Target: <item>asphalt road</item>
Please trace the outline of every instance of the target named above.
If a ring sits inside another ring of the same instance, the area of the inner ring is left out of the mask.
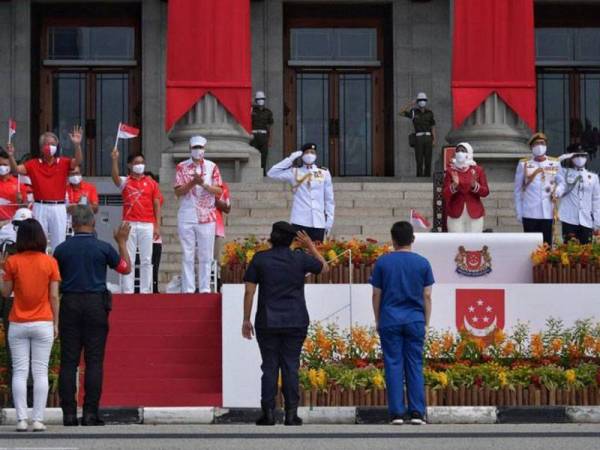
[[[0,449],[76,450],[77,449],[246,449],[250,450],[277,449],[291,450],[296,449],[324,450],[335,449],[351,450],[356,449],[416,449],[507,450],[511,449],[578,450],[600,448],[600,425],[558,424],[537,424],[533,425],[428,425],[424,426],[328,425],[309,425],[295,428],[280,426],[262,428],[246,425],[209,425],[205,426],[153,425],[109,426],[98,428],[66,428],[57,426],[51,427],[44,433],[16,433],[13,426],[0,426]]]

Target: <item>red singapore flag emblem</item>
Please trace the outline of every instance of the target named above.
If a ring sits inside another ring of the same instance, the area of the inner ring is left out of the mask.
[[[502,289],[456,289],[456,326],[459,331],[465,331],[476,337],[483,338],[489,336],[497,329],[503,329],[505,325],[505,291]]]

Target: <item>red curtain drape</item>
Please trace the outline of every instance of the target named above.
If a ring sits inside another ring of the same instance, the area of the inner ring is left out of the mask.
[[[534,36],[533,0],[455,0],[454,6],[453,59],[452,73],[453,125],[455,129],[494,91],[519,115],[533,131],[536,127],[535,45]]]
[[[169,0],[168,7],[167,90],[166,127],[167,131],[208,92],[214,95],[221,103],[246,130],[251,131],[251,66],[250,9],[249,0]]]

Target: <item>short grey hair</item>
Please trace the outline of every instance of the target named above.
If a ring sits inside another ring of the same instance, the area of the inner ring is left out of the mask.
[[[41,148],[44,144],[46,138],[54,138],[58,144],[59,140],[58,137],[55,133],[48,131],[46,131],[40,135],[39,141],[39,145]]]
[[[87,205],[76,205],[76,206],[72,214],[72,224],[73,228],[77,228],[83,226],[92,226],[95,221],[95,217],[93,212],[91,208]]]

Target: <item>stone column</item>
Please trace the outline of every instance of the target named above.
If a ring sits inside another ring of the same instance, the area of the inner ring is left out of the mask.
[[[217,163],[225,180],[229,181],[254,182],[262,179],[262,170],[260,166],[260,153],[248,144],[251,137],[213,95],[207,94],[177,122],[169,134],[169,138],[173,143],[162,156],[161,179],[169,180],[174,177],[174,166],[179,162],[189,157],[189,137],[196,135],[202,135],[207,139],[206,158]]]
[[[530,151],[527,142],[531,132],[525,124],[516,114],[497,94],[493,93],[468,117],[460,128],[450,131],[446,138],[451,145],[455,145],[460,142],[467,142],[473,145],[475,156],[475,160],[485,168],[488,178],[493,181],[513,181],[514,173],[518,160],[529,155]]]

